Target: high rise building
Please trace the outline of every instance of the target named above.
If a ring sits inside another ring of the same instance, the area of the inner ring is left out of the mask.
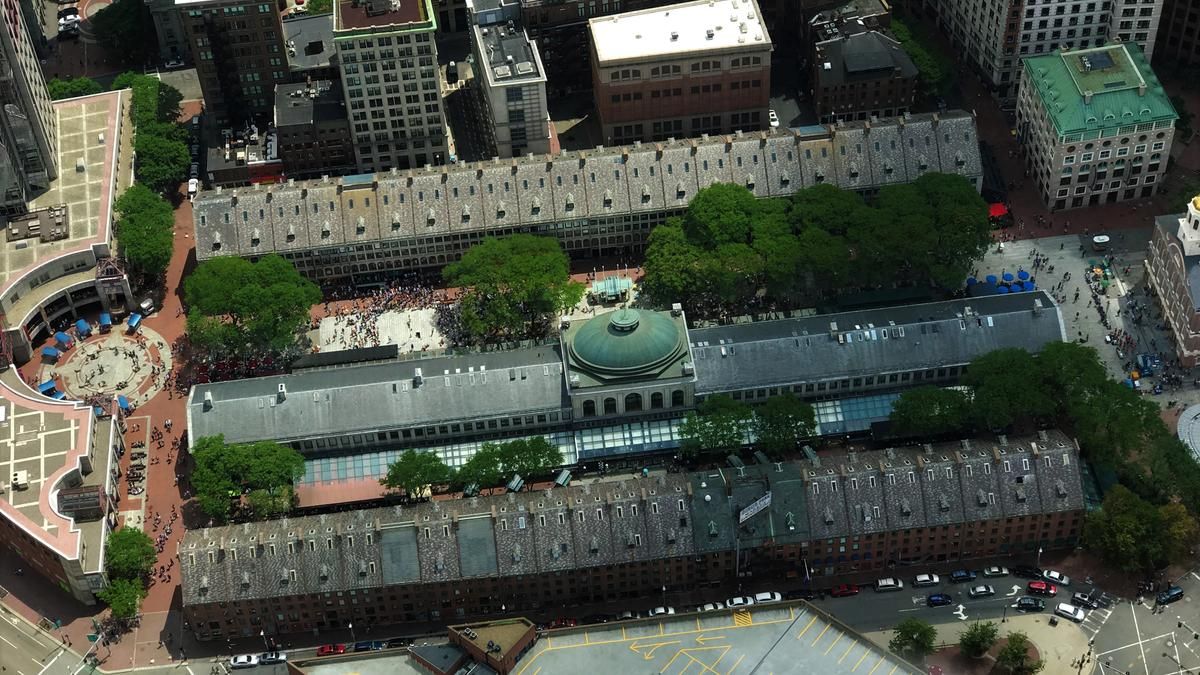
[[[190,54],[182,21],[183,17],[176,5],[175,0],[144,0],[155,28],[160,60],[167,61],[189,58]]]
[[[605,145],[688,137],[764,128],[767,124],[772,43],[755,0],[699,0],[658,8],[625,13],[589,20],[593,92]]]
[[[431,0],[404,2],[397,0],[337,0],[334,6],[334,42],[339,61],[347,110],[349,114],[358,168],[361,172],[383,171],[395,167],[403,169],[444,162],[449,154],[441,98],[441,88],[434,37],[437,25]]]
[[[909,5],[919,5],[936,16],[938,24],[966,63],[988,81],[1001,98],[1010,102],[1015,101],[1021,58],[1058,51],[1102,46],[1112,39],[1137,43],[1148,58],[1152,56],[1164,0],[1093,0],[1067,3],[1062,0],[984,0],[980,2],[965,2],[961,0],[909,0]]]
[[[275,85],[288,81],[289,74],[285,51],[280,9],[274,2],[253,2],[249,0],[176,0],[201,87],[206,109],[219,122],[226,122],[236,125],[249,122],[265,122],[273,116]]]
[[[1200,64],[1200,3],[1195,0],[1165,0],[1156,50],[1162,64],[1170,63],[1183,68]]]
[[[1200,261],[1200,195],[1195,195],[1187,203],[1183,213],[1156,216],[1146,264],[1147,279],[1162,310],[1164,319],[1170,328],[1178,359],[1184,368],[1193,368],[1200,363],[1200,281],[1196,274]]]
[[[1148,197],[1155,193],[1167,166],[1177,113],[1142,52],[1135,44],[1118,42],[1098,47],[1065,51],[1025,59],[1016,111],[1018,141],[1022,145],[1027,173],[1035,181],[1046,205],[1054,211]]]
[[[478,0],[468,3],[472,20],[471,35],[475,76],[472,80],[484,119],[483,132],[490,142],[489,155],[508,158],[528,153],[547,154],[552,150],[546,86],[546,75],[537,46],[528,36],[521,22],[520,3],[513,0]]]
[[[0,32],[0,201],[0,217],[26,212],[28,201],[47,188],[58,172],[57,121],[47,89],[34,43],[17,0],[3,0],[4,30]]]

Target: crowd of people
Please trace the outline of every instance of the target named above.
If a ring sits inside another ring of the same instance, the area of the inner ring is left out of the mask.
[[[386,313],[425,309],[435,309],[447,303],[446,293],[423,283],[414,275],[410,275],[389,285],[371,291],[365,296],[353,297],[350,302],[334,306],[338,293],[332,293],[324,304],[324,315],[333,319],[332,335],[323,338],[321,344],[313,348],[314,352],[334,344],[341,349],[350,349],[397,343],[404,351],[423,351],[436,347],[445,347],[445,341],[422,331],[419,326],[414,330],[411,317],[407,318],[408,338],[397,342],[395,336],[381,336],[378,319]],[[322,319],[314,317],[309,326],[315,330],[320,327]]]

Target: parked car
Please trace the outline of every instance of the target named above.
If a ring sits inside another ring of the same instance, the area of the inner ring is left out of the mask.
[[[1087,593],[1077,592],[1072,595],[1071,603],[1077,606],[1089,609],[1096,609],[1099,605],[1098,600]]]
[[[757,604],[779,602],[783,600],[781,594],[774,592],[762,592],[755,594],[754,599]]]
[[[927,596],[927,605],[930,607],[946,606],[947,605],[953,604],[953,599],[950,594],[940,593],[932,593]]]
[[[229,666],[232,669],[243,669],[256,667],[259,663],[259,656],[252,654],[235,655],[230,659]]]
[[[1000,566],[992,566],[984,569],[983,572],[983,576],[989,578],[995,578],[1008,576],[1009,572],[1008,568]]]
[[[995,591],[993,587],[989,585],[979,585],[971,588],[968,593],[970,597],[975,598],[986,597],[994,595]]]
[[[192,162],[189,168],[189,178],[198,178],[199,174],[200,168],[198,163]]]
[[[753,598],[746,596],[736,596],[728,599],[725,604],[729,608],[741,607],[755,604],[755,600]]]
[[[778,128],[780,125],[780,121],[778,116],[775,110],[769,109],[768,113],[769,123],[770,128]]]
[[[554,629],[574,627],[578,625],[578,620],[570,617],[561,617],[553,620],[548,626],[550,629]]]
[[[189,197],[193,197],[197,194],[199,186],[199,181],[195,178],[190,178],[188,182],[188,193]]]
[[[164,69],[169,70],[181,68],[186,64],[180,59],[172,59],[164,62]]]
[[[598,614],[594,614],[584,617],[582,621],[585,625],[590,625],[608,623],[617,619],[616,615],[600,613]]]
[[[319,656],[338,655],[346,653],[346,646],[343,644],[326,644],[317,648],[316,655]]]
[[[833,587],[830,591],[831,597],[848,597],[856,595],[860,592],[860,588],[854,584],[842,584]]]
[[[654,617],[658,616],[673,615],[676,613],[675,609],[672,607],[657,607],[649,611],[649,616]]]
[[[1029,596],[1022,596],[1014,605],[1015,609],[1019,611],[1034,612],[1039,612],[1045,609],[1045,603],[1041,599]]]
[[[707,612],[716,611],[720,610],[725,609],[725,604],[719,601],[714,603],[707,603],[698,608],[700,612]]]
[[[259,657],[259,663],[263,665],[268,665],[287,662],[287,656],[286,652],[272,651],[263,653]]]
[[[1033,566],[1023,565],[1016,565],[1011,568],[1012,575],[1021,578],[1039,580],[1043,579],[1042,573],[1041,569]]]
[[[1027,591],[1032,594],[1053,597],[1057,594],[1057,587],[1049,582],[1043,581],[1032,581],[1027,584]]]
[[[940,577],[936,574],[920,574],[915,577],[914,586],[923,587],[935,586],[940,584]]]
[[[1069,586],[1071,582],[1070,578],[1059,571],[1053,570],[1043,570],[1043,578],[1047,581],[1051,582],[1059,586]]]
[[[1055,614],[1073,621],[1079,623],[1084,620],[1086,613],[1084,609],[1069,603],[1059,603],[1054,610]]]
[[[75,17],[79,17],[79,10],[77,6],[70,6],[59,10],[57,13],[57,18],[62,19],[74,16]]]
[[[950,581],[954,583],[961,583],[973,581],[978,577],[974,571],[963,569],[953,571],[950,575]]]
[[[1170,604],[1179,600],[1183,597],[1184,593],[1183,588],[1176,586],[1170,586],[1165,590],[1158,593],[1156,597],[1156,603],[1163,605]]]
[[[819,597],[819,593],[811,589],[795,589],[787,591],[784,595],[785,599],[792,600],[800,599],[807,600],[812,600]]]
[[[630,620],[643,618],[643,613],[636,611],[627,610],[618,615],[618,620]]]
[[[899,579],[895,578],[884,578],[876,581],[874,587],[876,592],[898,591],[903,590],[904,586],[903,582]]]

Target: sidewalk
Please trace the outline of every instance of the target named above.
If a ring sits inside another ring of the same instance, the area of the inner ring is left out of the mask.
[[[1071,663],[1089,652],[1088,640],[1077,625],[1065,619],[1060,619],[1057,626],[1052,627],[1047,623],[1052,615],[1048,613],[1010,615],[1004,623],[998,623],[1000,640],[1012,632],[1023,632],[1035,646],[1046,665],[1041,675],[1078,675],[1079,669]],[[950,623],[934,624],[938,631],[937,640],[938,645],[956,645],[961,634],[973,622],[969,621],[955,621]],[[893,635],[893,630],[866,632],[864,636],[886,650]],[[957,675],[946,669],[946,675]],[[938,662],[931,657],[930,662]]]

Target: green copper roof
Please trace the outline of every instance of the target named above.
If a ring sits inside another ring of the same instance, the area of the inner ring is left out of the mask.
[[[645,375],[653,375],[680,356],[685,349],[683,333],[669,317],[658,312],[622,309],[594,317],[570,336],[569,351],[579,367],[601,377],[631,377]]]
[[[1168,97],[1140,49],[1134,43],[1113,43],[1101,47],[1059,52],[1024,59],[1024,67],[1037,95],[1048,112],[1060,136],[1138,124],[1177,119],[1177,115]]]

